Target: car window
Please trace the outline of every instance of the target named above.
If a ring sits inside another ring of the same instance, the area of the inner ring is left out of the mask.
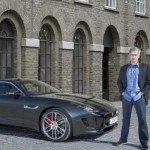
[[[54,91],[54,90],[44,87],[37,83],[31,83],[33,82],[29,83],[25,83],[24,85],[27,91],[31,94],[40,94],[49,93],[53,93]]]
[[[19,92],[17,88],[13,85],[8,83],[0,83],[0,95],[6,95],[7,93],[14,92]]]
[[[37,93],[39,92],[39,86],[38,85],[34,83],[35,84],[30,83],[26,83],[25,86],[25,87],[28,91],[30,94],[30,92]]]
[[[24,81],[19,81],[17,82],[29,95],[38,95],[49,94],[56,93],[60,93],[60,90],[57,89],[45,83],[40,81],[30,80],[22,80]]]

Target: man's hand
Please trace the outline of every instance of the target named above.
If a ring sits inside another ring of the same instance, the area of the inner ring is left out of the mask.
[[[144,95],[143,91],[142,93],[141,91],[141,95]]]

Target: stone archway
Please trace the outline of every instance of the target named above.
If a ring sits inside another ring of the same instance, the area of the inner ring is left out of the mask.
[[[102,77],[103,81],[102,85],[103,93],[103,98],[110,101],[115,100],[117,96],[116,96],[118,91],[117,84],[118,71],[119,65],[119,61],[118,57],[119,57],[117,53],[117,45],[118,47],[120,43],[119,38],[119,36],[117,31],[115,27],[114,26],[110,26],[106,28],[103,40],[104,49],[103,58],[103,75]]]
[[[73,57],[73,62],[72,77],[73,75],[72,82],[72,89],[73,93],[88,94],[90,93],[90,83],[89,78],[90,74],[89,61],[90,61],[89,54],[89,43],[91,43],[91,37],[92,37],[90,29],[87,23],[83,21],[82,21],[78,23],[75,29],[75,31],[73,39],[74,44]]]
[[[39,30],[39,36],[40,44],[38,52],[38,78],[43,81],[48,83],[58,88],[60,88],[62,82],[60,76],[62,70],[58,67],[62,59],[60,57],[62,52],[60,49],[61,46],[63,42],[62,41],[62,32],[59,24],[57,19],[52,16],[46,16],[42,21]],[[44,62],[43,60],[44,58]],[[62,65],[62,62],[61,63]]]
[[[3,40],[5,38],[7,42],[6,41],[5,48],[8,50],[13,49],[12,58],[8,58],[14,61],[11,62],[11,66],[10,64],[6,67],[10,69],[9,72],[11,72],[12,75],[7,76],[10,77],[18,77],[16,78],[22,77],[23,73],[22,64],[23,64],[21,59],[23,54],[22,53],[22,42],[21,42],[23,37],[26,37],[26,31],[23,20],[22,19],[20,15],[16,11],[12,10],[8,10],[4,12],[3,12],[1,16],[0,17],[1,26],[0,28],[3,30],[7,29],[8,30],[14,33],[11,35],[5,35],[2,32],[1,35],[1,39],[3,34],[5,36],[4,37]],[[13,65],[13,71],[11,71],[10,66],[12,67]],[[12,43],[10,45],[10,40],[8,39],[12,39]],[[9,40],[9,44],[7,44],[8,42]],[[2,29],[3,28],[5,29]]]

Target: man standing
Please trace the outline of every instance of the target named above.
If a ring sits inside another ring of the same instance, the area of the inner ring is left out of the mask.
[[[148,129],[146,121],[146,106],[148,103],[148,91],[150,88],[150,70],[148,65],[139,63],[140,52],[141,52],[139,48],[135,47],[129,50],[129,53],[130,63],[125,65],[121,67],[118,80],[118,85],[119,91],[121,95],[123,114],[121,136],[118,142],[113,145],[118,146],[125,144],[127,141],[129,130],[132,108],[134,105],[138,118],[138,124],[139,122],[138,130],[139,138],[141,145],[141,150],[145,150],[148,149],[148,145],[149,136]]]

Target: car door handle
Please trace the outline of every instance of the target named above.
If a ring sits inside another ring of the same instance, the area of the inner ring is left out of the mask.
[[[27,109],[38,109],[39,107],[40,106],[30,105],[24,105],[24,108]]]

